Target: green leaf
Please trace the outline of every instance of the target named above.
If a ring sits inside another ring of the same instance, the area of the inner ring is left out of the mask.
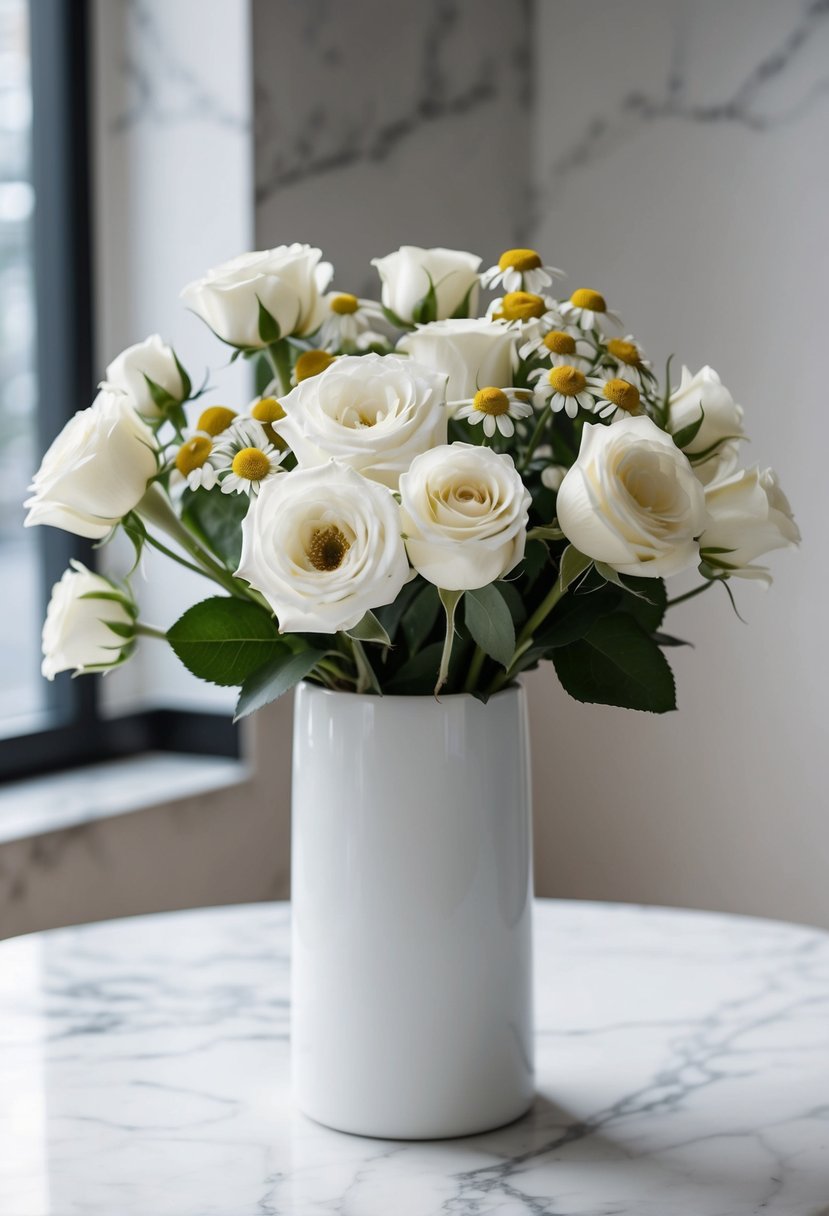
[[[179,399],[172,395],[160,385],[149,377],[146,373],[142,373],[154,404],[161,413],[167,413],[170,408],[179,404]]]
[[[276,320],[262,303],[257,295],[258,311],[258,330],[260,339],[263,344],[268,346],[278,341],[280,337],[280,327]]]
[[[477,283],[472,283],[470,287],[460,303],[451,315],[452,319],[464,319],[470,317],[470,307],[471,295]]]
[[[455,618],[457,607],[464,594],[462,590],[455,590],[439,589],[439,596],[445,612],[446,620],[446,633],[441,658],[437,681],[433,691],[436,698],[447,682],[449,675],[455,632]]]
[[[494,583],[478,589],[467,591],[464,600],[465,623],[474,641],[483,651],[506,669],[509,665],[515,651],[515,630],[511,613],[503,596]]]
[[[440,664],[443,647],[443,642],[436,642],[428,645],[408,659],[384,686],[384,693],[391,695],[432,695]],[[469,648],[455,644],[449,665],[448,684],[455,687],[462,673],[462,668],[465,651]]]
[[[382,311],[386,319],[393,327],[405,330],[411,330],[414,326],[409,322],[405,321],[389,308],[381,304]]]
[[[674,681],[670,668],[658,645],[645,634],[630,614],[620,613],[600,618],[594,623],[583,638],[553,653],[553,661],[559,680],[566,691],[578,701],[631,708],[657,713],[663,713],[676,708]]]
[[[181,379],[182,387],[182,401],[189,399],[192,391],[192,383],[190,377],[178,358],[177,354],[173,350],[173,357]]]
[[[198,678],[223,686],[242,685],[254,671],[271,661],[290,653],[290,646],[280,636],[275,622],[266,610],[258,605],[240,599],[216,596],[200,602],[188,609],[168,631],[167,637],[174,651],[187,669]]]
[[[521,625],[527,618],[527,611],[524,599],[514,583],[504,580],[497,583],[498,590],[506,601],[515,625]]]
[[[673,438],[674,442],[678,448],[683,449],[689,446],[697,436],[703,424],[705,416],[702,405],[700,403],[700,418],[690,423],[673,434]]]
[[[429,275],[429,289],[423,298],[417,302],[412,311],[413,319],[416,324],[425,324],[433,322],[437,319],[437,298],[434,283]]]
[[[218,486],[210,490],[185,490],[182,499],[182,516],[213,553],[233,571],[237,568],[241,555],[242,537],[241,526],[250,504],[246,495],[224,494]]]
[[[433,584],[426,582],[401,618],[401,626],[406,642],[408,653],[413,655],[421,648],[432,631],[440,614],[441,604],[437,589]]]
[[[390,638],[394,638],[404,613],[413,600],[419,595],[424,586],[424,580],[416,578],[405,584],[392,604],[383,606],[375,610],[375,614]]]
[[[646,633],[652,634],[658,629],[663,620],[667,605],[667,592],[664,580],[660,579],[642,578],[625,576],[622,585],[625,592],[620,605],[621,610],[631,614]]]
[[[561,588],[565,590],[591,566],[593,559],[580,552],[572,544],[568,544],[561,557],[559,571],[559,580]]]
[[[364,642],[374,642],[388,647],[392,644],[386,630],[373,612],[368,611],[356,626],[346,631],[349,637]]]
[[[588,596],[565,596],[556,606],[543,629],[534,639],[534,647],[546,651],[565,646],[583,637],[597,620],[613,611],[618,605],[621,597],[617,589],[606,586]]]
[[[234,722],[279,698],[309,674],[324,655],[324,651],[311,648],[296,652],[287,652],[254,671],[245,681],[237,702]]]

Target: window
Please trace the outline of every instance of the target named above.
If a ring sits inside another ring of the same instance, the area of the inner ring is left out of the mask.
[[[73,555],[94,568],[94,552],[90,544],[51,528],[22,529],[22,498],[42,453],[72,413],[90,402],[94,393],[87,117],[88,20],[84,0],[0,0],[0,434],[0,587],[4,596],[0,637],[0,776],[9,777],[150,749],[238,755],[238,734],[225,716],[161,710],[108,720],[98,714],[98,676],[72,680],[65,673],[49,684],[40,677],[40,631],[50,591]]]

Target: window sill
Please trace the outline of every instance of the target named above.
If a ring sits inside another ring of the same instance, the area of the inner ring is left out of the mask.
[[[143,754],[19,781],[0,788],[0,844],[70,828],[236,785],[251,776],[248,765],[240,761],[217,757],[148,752]]]

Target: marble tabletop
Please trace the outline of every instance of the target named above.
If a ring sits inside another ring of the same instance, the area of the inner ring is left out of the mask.
[[[0,1213],[4,1216],[519,1216],[827,1216],[829,1212],[829,936],[816,930],[729,916],[623,906],[541,901],[536,913],[538,1096],[532,1113],[508,1128],[463,1140],[423,1143],[369,1140],[325,1130],[292,1110],[288,1078],[289,910],[285,904],[157,915],[44,933],[0,943]]]

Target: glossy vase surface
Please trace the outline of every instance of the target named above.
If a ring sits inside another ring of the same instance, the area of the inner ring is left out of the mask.
[[[522,1115],[532,1101],[531,812],[527,710],[523,687],[505,689],[484,705],[469,695],[433,697],[381,697],[332,692],[305,682],[297,689],[294,722],[292,842],[292,1051],[295,1101],[306,1114],[329,1127],[369,1136],[420,1140],[465,1135],[502,1125]]]

